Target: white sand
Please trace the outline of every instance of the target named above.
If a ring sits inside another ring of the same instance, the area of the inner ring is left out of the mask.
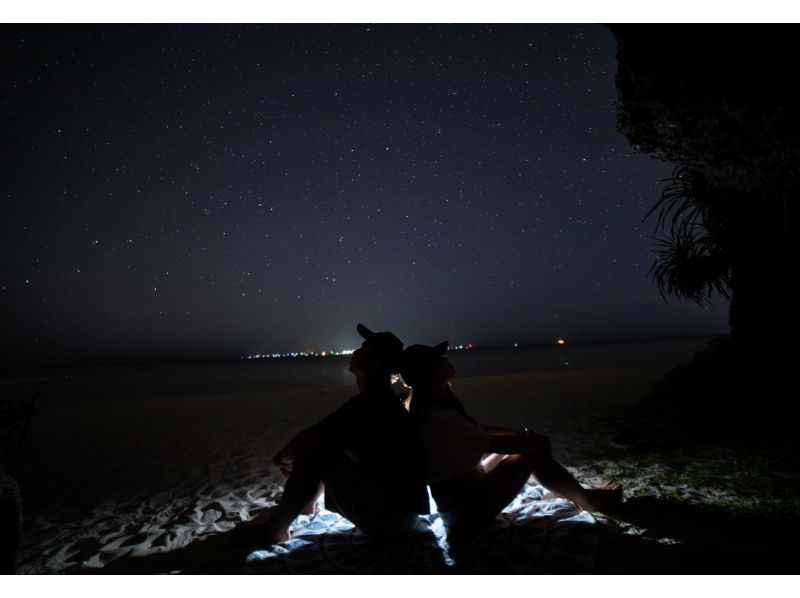
[[[67,572],[101,567],[117,558],[146,555],[182,547],[205,535],[225,531],[274,504],[281,491],[283,480],[271,464],[271,456],[297,432],[330,412],[356,392],[354,387],[263,393],[61,401],[56,396],[42,400],[29,437],[34,451],[5,462],[22,489],[25,540],[20,553],[20,573]],[[519,427],[522,423],[552,436],[556,456],[567,465],[588,459],[618,431],[620,410],[638,401],[667,368],[562,371],[458,379],[456,392],[479,421]]]

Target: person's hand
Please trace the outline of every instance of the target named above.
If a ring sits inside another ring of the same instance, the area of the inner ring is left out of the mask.
[[[288,478],[291,470],[293,459],[286,449],[287,448],[283,448],[272,458],[274,465],[276,465],[283,476]]]

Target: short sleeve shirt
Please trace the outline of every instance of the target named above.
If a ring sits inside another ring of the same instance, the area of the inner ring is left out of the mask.
[[[390,496],[395,500],[398,508],[413,513],[429,513],[429,502],[425,480],[424,459],[419,436],[410,416],[400,400],[391,389],[375,393],[362,393],[352,398],[335,411],[311,427],[321,436],[327,448],[339,451],[354,449],[358,454],[360,466],[367,475]]]
[[[477,466],[488,449],[492,435],[479,426],[474,425],[465,419],[457,410],[435,407],[425,410],[420,416],[420,431],[424,454],[428,482],[435,482],[466,474]]]

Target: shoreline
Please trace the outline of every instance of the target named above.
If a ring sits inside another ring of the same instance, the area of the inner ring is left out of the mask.
[[[354,381],[348,369],[349,356],[298,359],[209,362],[192,362],[142,365],[134,364],[4,372],[0,384],[3,394],[13,397],[26,397],[36,394],[42,399],[58,398],[63,401],[74,401],[92,397],[102,400],[112,397],[139,398],[161,396],[241,395],[247,393],[305,391],[323,388],[328,390],[349,388],[354,389]],[[485,376],[623,368],[670,367],[686,361],[697,351],[706,346],[702,338],[676,340],[633,341],[622,344],[601,343],[588,345],[547,346],[536,348],[477,349],[452,352],[450,356],[460,381]]]
[[[227,357],[181,358],[153,360],[142,359],[107,361],[59,362],[47,362],[39,364],[18,364],[11,366],[0,366],[0,382],[7,373],[16,372],[31,372],[68,369],[89,369],[103,367],[164,367],[223,364],[263,361],[250,355],[244,355]],[[569,346],[583,347],[601,345],[706,340],[728,334],[729,330],[713,333],[658,337],[609,339],[569,341]],[[347,357],[340,352],[337,356],[326,350],[327,356],[321,355],[322,351],[305,351],[259,352],[268,361],[288,361],[299,358],[315,360],[333,357]],[[511,343],[499,345],[480,345],[468,350],[473,351],[521,349],[546,349],[558,346],[552,339],[546,342],[526,343]],[[266,357],[277,353],[282,354],[280,358]],[[293,357],[290,356],[292,352],[299,354]],[[301,353],[315,353],[300,356]]]

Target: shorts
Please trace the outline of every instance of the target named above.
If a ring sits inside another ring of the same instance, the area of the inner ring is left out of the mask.
[[[325,486],[325,508],[338,513],[350,520],[362,533],[375,537],[391,537],[409,533],[416,530],[420,520],[419,514],[406,512],[397,508],[392,498],[366,475],[360,466],[347,456],[342,455],[333,461],[323,479]]]
[[[475,468],[466,474],[444,480],[430,483],[431,492],[438,510],[444,521],[448,526],[471,527],[480,527],[492,520],[486,517],[483,507],[484,501],[483,496],[487,490],[486,470],[479,463]]]

